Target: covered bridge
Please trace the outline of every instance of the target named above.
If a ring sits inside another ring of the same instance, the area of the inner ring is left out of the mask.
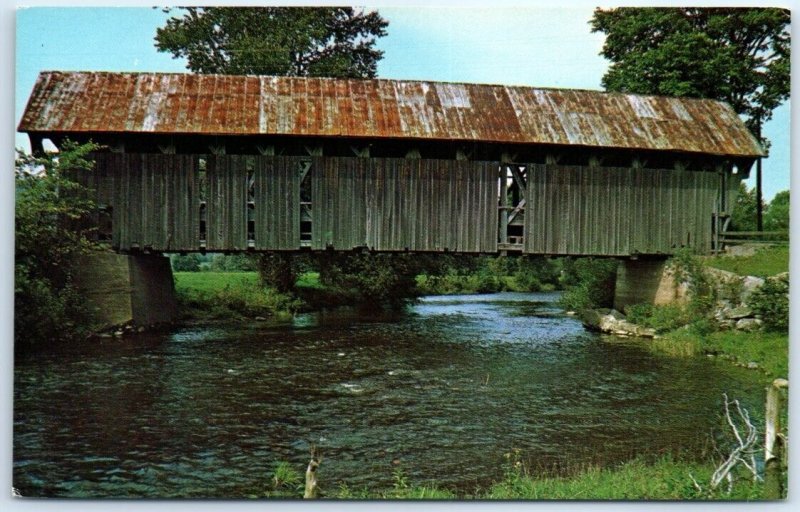
[[[346,250],[364,247],[378,251],[442,251],[484,253],[518,251],[531,254],[616,256],[669,255],[681,246],[711,252],[732,208],[737,185],[763,151],[729,105],[716,101],[526,87],[410,81],[140,73],[46,72],[39,75],[18,129],[29,134],[33,149],[41,149],[44,138],[58,145],[65,139],[99,142],[108,148],[96,155],[97,169],[80,177],[96,191],[101,235],[119,252]]]

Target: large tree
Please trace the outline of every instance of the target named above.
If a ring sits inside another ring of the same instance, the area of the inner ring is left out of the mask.
[[[377,71],[377,64],[383,53],[375,48],[376,39],[385,35],[388,24],[377,12],[344,7],[191,7],[182,9],[183,16],[170,18],[165,27],[157,29],[155,44],[159,51],[170,52],[176,58],[186,57],[188,69],[198,73],[256,74],[350,78],[375,78]],[[298,261],[291,253],[258,253],[257,266],[263,283],[284,292],[294,289]],[[346,272],[342,271],[336,274],[345,283]],[[385,261],[370,255],[376,265]],[[320,265],[323,271],[333,265]]]
[[[744,120],[750,130],[758,137],[766,149],[770,143],[762,136],[761,128],[772,116],[774,109],[790,96],[790,11],[777,8],[619,8],[607,10],[597,8],[591,21],[592,31],[605,33],[606,37],[601,54],[613,63],[601,81],[607,90],[633,93],[712,98],[727,102]],[[759,159],[757,167],[756,202],[756,229],[762,230],[762,214],[761,165]]]
[[[607,10],[597,8],[591,21],[592,31],[605,33],[606,38],[601,54],[612,63],[601,84],[608,90],[644,94],[712,98],[728,102],[737,113],[743,116],[749,128],[760,137],[760,127],[771,118],[773,110],[790,96],[790,14],[788,10],[773,8],[618,8]]]
[[[375,76],[382,52],[374,48],[377,38],[385,36],[388,23],[375,11],[368,12],[346,7],[189,7],[182,9],[183,16],[170,18],[164,27],[158,29],[155,39],[157,50],[170,53],[177,58],[186,57],[189,70],[200,73],[249,74],[370,78]]]

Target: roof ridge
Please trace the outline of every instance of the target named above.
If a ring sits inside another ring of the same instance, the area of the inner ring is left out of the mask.
[[[224,77],[274,78],[292,80],[302,79],[334,81],[342,80],[368,82],[416,83],[473,86],[565,92],[583,92],[593,94],[648,98],[669,98],[681,101],[694,101],[719,103],[730,106],[726,101],[710,98],[700,98],[685,96],[674,96],[594,89],[528,85],[522,84],[505,84],[473,82],[391,78],[385,77],[366,78],[352,77],[328,77],[248,74],[202,73],[171,71],[116,71],[94,70],[42,70],[39,75],[56,73],[63,74],[92,74],[115,75],[150,75],[173,76]]]

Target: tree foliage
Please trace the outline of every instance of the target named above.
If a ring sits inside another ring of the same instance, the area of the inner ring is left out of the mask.
[[[376,253],[365,251],[361,252],[342,252],[320,253],[316,258],[320,273],[321,283],[329,287],[355,291],[364,305],[399,307],[407,299],[415,297],[417,293],[415,277],[424,269],[427,260],[408,253]]]
[[[786,190],[777,193],[769,204],[765,212],[764,219],[764,226],[767,231],[780,231],[789,229],[790,211],[790,191]]]
[[[88,319],[82,300],[76,291],[73,282],[78,257],[92,247],[85,218],[94,206],[84,188],[69,177],[70,172],[77,169],[91,169],[94,165],[87,155],[99,147],[94,144],[77,145],[66,141],[59,152],[34,157],[18,150],[15,168],[15,341],[18,348],[43,342],[67,338],[83,332],[87,325]]]
[[[350,78],[375,78],[382,53],[374,47],[377,39],[385,35],[388,24],[377,12],[344,7],[188,7],[182,9],[184,16],[169,19],[165,27],[157,29],[155,43],[158,50],[171,53],[175,58],[187,58],[189,70],[200,73],[256,74]],[[294,256],[277,253],[260,253],[256,263],[263,284],[284,292],[293,292],[300,262]],[[362,266],[356,264],[346,265],[335,258],[319,267],[322,274],[331,269],[330,279],[338,278],[340,287],[362,285],[364,297],[374,295],[374,276],[361,278],[345,273],[345,267],[361,272]],[[387,265],[386,272],[393,268],[393,259],[389,256],[373,259],[373,263]],[[387,286],[400,283],[389,279],[377,279]],[[403,265],[401,261],[395,268],[401,273]],[[406,292],[398,290],[400,296]]]
[[[755,189],[749,189],[744,182],[740,182],[733,209],[731,213],[731,223],[728,230],[735,231],[756,231],[756,215],[757,201]]]
[[[565,293],[559,298],[559,304],[564,308],[576,311],[601,307],[612,307],[614,298],[616,277],[618,261],[614,259],[583,257],[581,258],[564,258],[562,265],[562,282],[566,289]]]
[[[608,10],[596,9],[591,21],[592,31],[605,33],[606,38],[601,54],[613,63],[601,82],[607,90],[633,93],[712,98],[728,102],[738,114],[745,116],[748,127],[760,136],[760,127],[771,118],[773,110],[788,98],[790,90],[790,17],[789,10],[774,8],[617,8]]]
[[[386,35],[387,22],[376,12],[367,12],[347,7],[188,7],[183,9],[184,16],[168,19],[166,26],[158,29],[155,39],[158,50],[171,53],[175,58],[186,57],[189,70],[200,73],[249,74],[366,78],[374,78],[382,52],[374,48],[377,38]]]

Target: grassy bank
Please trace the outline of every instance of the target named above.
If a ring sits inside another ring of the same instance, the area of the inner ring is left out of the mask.
[[[704,258],[703,261],[705,265],[735,273],[739,275],[750,275],[760,277],[767,277],[789,271],[789,247],[785,246],[774,246],[761,249],[751,256],[734,256],[722,255]]]
[[[653,340],[651,345],[655,350],[669,355],[682,356],[690,356],[707,354],[726,357],[741,365],[755,364],[770,378],[784,377],[788,376],[788,355],[789,339],[787,334],[770,332],[719,331],[706,334],[700,334],[684,329],[670,332],[659,339]]]
[[[739,305],[738,290],[726,291],[726,285],[714,284],[714,277],[703,270],[710,267],[725,270],[743,276],[758,276],[764,278],[787,272],[789,267],[789,253],[786,247],[775,246],[764,248],[749,256],[720,256],[700,258],[692,257],[694,268],[689,274],[691,282],[705,282],[704,286],[695,289],[688,304],[673,304],[657,306],[643,304],[626,307],[625,312],[631,322],[655,329],[661,335],[646,345],[654,350],[671,356],[693,356],[704,355],[721,356],[743,366],[756,366],[771,378],[788,376],[788,306],[785,281],[777,280],[767,280],[766,284],[748,298],[748,307],[764,322],[760,330],[749,332],[732,329],[723,330],[712,317],[716,301],[723,299],[731,300],[730,308]]]
[[[571,500],[687,500],[708,499],[743,500],[763,498],[763,485],[745,479],[737,483],[730,494],[720,490],[708,492],[706,488],[714,469],[713,465],[678,461],[666,457],[653,463],[648,463],[639,459],[627,462],[617,467],[607,468],[591,467],[573,477],[563,478],[533,478],[521,472],[511,472],[500,482],[478,497],[492,499]],[[701,492],[695,487],[692,478],[698,481],[705,488]]]
[[[195,319],[234,319],[264,317],[279,317],[288,316],[302,307],[301,301],[287,294],[283,294],[261,287],[257,272],[174,272],[176,294],[183,317]]]
[[[399,471],[393,474],[393,487],[383,490],[356,489],[332,483],[327,487],[322,479],[319,486],[329,489],[321,497],[332,499],[404,499],[417,500],[454,499],[499,500],[746,500],[764,499],[764,483],[755,483],[745,474],[738,475],[730,495],[725,489],[709,490],[708,483],[715,468],[715,464],[682,461],[666,456],[658,460],[649,462],[637,459],[610,467],[591,466],[577,472],[573,476],[553,478],[532,476],[520,463],[510,461],[502,479],[488,488],[466,493],[457,492],[432,485],[418,485],[410,481]],[[302,480],[300,471],[281,463],[273,480],[273,487],[254,497],[295,498],[302,496]],[[692,479],[696,480],[702,489],[698,490]],[[318,477],[325,478],[321,472]]]

